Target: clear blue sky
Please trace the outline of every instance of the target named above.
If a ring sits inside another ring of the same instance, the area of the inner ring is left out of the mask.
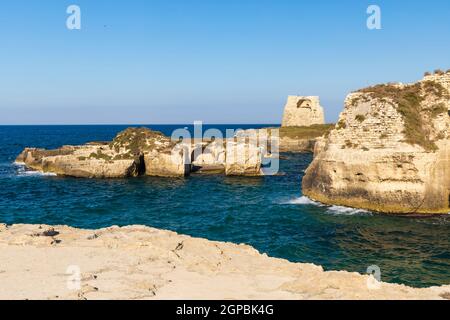
[[[343,106],[343,100],[350,91],[372,84],[391,81],[411,82],[421,78],[425,70],[450,69],[450,1],[352,0],[333,1],[268,0],[53,0],[3,0],[0,6],[0,124],[189,123],[199,119],[209,123],[279,123],[287,94],[320,95],[328,121],[335,121]],[[66,8],[71,4],[80,5],[82,12],[82,30],[70,32],[66,27]],[[382,11],[382,30],[367,30],[366,25],[366,10],[369,4],[378,4]]]

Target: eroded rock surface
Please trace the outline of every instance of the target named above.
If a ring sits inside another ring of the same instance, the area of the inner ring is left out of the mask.
[[[107,145],[87,145],[83,146],[67,146],[54,150],[49,150],[29,148],[26,149],[17,157],[16,162],[23,163],[30,169],[47,173],[54,173],[59,175],[88,178],[106,178],[129,177],[139,175],[142,164],[140,157],[129,157],[115,152]]]
[[[54,173],[58,175],[88,178],[111,178],[134,177],[143,174],[152,174],[158,171],[153,168],[151,160],[156,157],[163,158],[163,154],[170,154],[174,145],[169,138],[158,132],[145,128],[129,128],[119,133],[110,143],[90,143],[80,146],[67,146],[54,150],[27,148],[17,157],[16,162],[24,163],[29,168],[37,171]],[[160,161],[159,169],[168,175],[183,175],[184,173],[165,162]]]
[[[320,104],[319,97],[315,96],[289,96],[285,107],[283,116],[282,125],[283,127],[300,126],[309,126],[317,124],[325,124],[324,115],[324,111]]]
[[[249,246],[200,239],[143,226],[113,227],[97,230],[81,230],[65,226],[25,225],[6,226],[0,223],[0,299],[193,299],[443,299],[450,295],[450,286],[416,289],[402,285],[379,283],[371,276],[339,271],[325,272],[321,267],[310,264],[292,263],[281,259],[271,258]]]
[[[226,150],[226,162],[225,171],[227,175],[249,176],[258,175],[262,175],[261,167],[263,162],[264,149],[256,144],[236,141],[237,142],[228,142]]]
[[[381,212],[413,214],[418,213],[448,213],[450,209],[450,84],[450,72],[426,76],[423,80],[413,84],[394,84],[380,85],[363,89],[349,95],[345,102],[345,107],[334,130],[326,137],[319,139],[315,147],[315,158],[307,170],[303,180],[303,193],[313,199],[328,204],[335,204],[367,209]]]
[[[317,125],[294,127],[272,127],[260,129],[251,129],[239,131],[237,135],[239,137],[249,137],[256,136],[258,139],[258,145],[261,145],[261,142],[266,141],[266,143],[262,143],[263,149],[267,149],[271,153],[274,148],[274,153],[283,152],[306,153],[313,153],[316,141],[316,140],[328,135],[334,125],[330,124],[323,124],[321,125]],[[276,144],[275,148],[271,147]]]
[[[205,171],[211,171],[233,175],[260,175],[262,158],[260,150],[247,142],[228,143],[228,140],[214,141],[205,141],[175,142],[161,133],[145,128],[129,128],[119,133],[111,142],[99,142],[78,146],[66,146],[53,150],[27,148],[17,157],[16,162],[25,164],[28,169],[65,176],[88,178],[114,178],[135,177],[141,175],[172,177],[181,177],[189,175],[193,168],[201,168]]]

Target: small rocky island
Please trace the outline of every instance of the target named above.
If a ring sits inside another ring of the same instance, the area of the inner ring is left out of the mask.
[[[85,178],[117,178],[136,177],[142,175],[168,177],[179,177],[188,176],[192,171],[201,169],[205,171],[222,172],[228,175],[262,175],[261,169],[263,157],[268,152],[257,145],[238,140],[217,142],[213,140],[205,141],[174,141],[160,132],[144,128],[129,128],[121,132],[110,142],[93,142],[78,146],[66,146],[53,150],[49,150],[34,148],[27,148],[16,158],[16,163],[24,164],[29,169],[47,173],[52,173],[62,176]]]
[[[16,163],[24,164],[28,169],[46,173],[52,173],[62,176],[85,178],[122,178],[142,176],[183,177],[189,175],[193,172],[212,173],[220,173],[237,176],[256,176],[263,175],[262,169],[265,157],[274,157],[271,153],[271,139],[266,146],[248,141],[250,136],[260,137],[263,133],[270,136],[273,130],[278,130],[279,136],[279,146],[277,152],[312,152],[316,139],[332,129],[332,125],[311,125],[313,126],[271,128],[252,130],[238,131],[234,138],[219,140],[203,139],[199,141],[194,139],[188,142],[180,141],[174,141],[160,132],[145,128],[129,128],[121,132],[110,142],[93,142],[78,146],[66,146],[53,150],[49,150],[37,148],[27,148],[16,158]]]
[[[449,213],[450,207],[450,72],[437,71],[433,74],[427,73],[423,80],[413,84],[388,84],[369,87],[350,94],[345,101],[345,107],[334,129],[316,143],[314,160],[307,170],[302,183],[304,195],[326,204],[340,205],[387,213],[410,214]]]
[[[122,178],[142,176],[179,177],[187,176],[196,171],[200,171],[204,173],[222,173],[232,176],[256,176],[263,175],[262,165],[265,157],[272,157],[269,150],[271,146],[263,146],[249,141],[249,131],[242,131],[233,138],[223,140],[207,139],[194,139],[174,141],[160,132],[144,128],[129,128],[121,132],[110,142],[93,142],[78,146],[66,146],[53,150],[34,148],[26,148],[16,159],[16,164],[23,164],[29,169],[45,173],[53,173],[57,175],[82,178]],[[254,129],[253,135],[257,138],[257,131]]]
[[[188,174],[182,152],[172,160],[172,151],[174,144],[170,139],[161,133],[145,128],[129,128],[118,134],[111,142],[94,142],[79,146],[64,146],[58,149],[50,150],[31,148],[27,148],[17,157],[16,162],[25,164],[27,168],[38,171],[54,173],[58,175],[88,178],[109,178],[134,177],[145,174],[159,176],[180,176]]]

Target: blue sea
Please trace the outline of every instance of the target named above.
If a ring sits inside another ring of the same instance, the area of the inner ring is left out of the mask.
[[[302,197],[301,182],[303,173],[312,159],[311,154],[284,154],[279,175],[262,177],[236,177],[193,175],[187,178],[166,178],[144,177],[127,179],[93,180],[47,176],[27,171],[22,167],[13,164],[16,156],[26,147],[56,148],[62,145],[111,140],[120,131],[129,126],[0,126],[0,222],[10,224],[22,223],[33,224],[61,224],[91,229],[116,225],[120,226],[138,224],[175,231],[183,234],[215,240],[249,244],[270,256],[282,258],[295,262],[306,262],[321,265],[327,270],[344,270],[365,273],[368,267],[375,265],[381,269],[381,280],[421,287],[450,284],[450,216],[411,218],[386,216],[349,208],[324,206]],[[149,125],[148,127],[170,135],[174,129],[187,127],[192,130],[192,125]],[[204,130],[213,127],[222,130],[240,128],[259,128],[267,125],[222,125],[218,126],[204,126]]]

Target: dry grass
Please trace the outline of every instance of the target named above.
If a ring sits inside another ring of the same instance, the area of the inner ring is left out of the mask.
[[[341,129],[345,129],[347,126],[346,121],[342,119],[337,123],[336,129],[340,130]]]
[[[104,154],[100,149],[96,151],[98,152],[96,153],[91,153],[88,158],[100,160],[101,159],[107,161],[108,161],[112,160],[111,156]],[[81,160],[80,157],[79,159]]]
[[[365,116],[360,114],[356,115],[355,119],[360,122],[363,122],[365,120]]]
[[[434,142],[430,140],[428,128],[429,124],[425,122],[427,118],[432,118],[446,111],[442,105],[438,105],[430,110],[425,110],[422,104],[426,97],[432,96],[437,99],[445,97],[450,98],[449,92],[441,85],[435,82],[429,81],[403,87],[395,85],[379,85],[363,89],[358,91],[359,92],[368,94],[371,98],[380,100],[386,102],[392,102],[399,112],[403,117],[405,124],[404,135],[405,133],[407,143],[421,145],[426,151],[433,151],[437,148]],[[428,111],[429,117],[424,116]]]
[[[438,115],[449,112],[445,104],[444,103],[440,103],[440,104],[433,105],[431,109],[431,114],[433,118],[436,118]]]
[[[326,135],[334,128],[335,124],[325,124],[321,125],[314,125],[306,127],[279,127],[280,138],[286,137],[293,139],[313,139],[322,136]]]
[[[118,152],[123,148],[127,150],[127,154],[131,157],[139,156],[143,151],[157,149],[157,146],[153,144],[157,140],[165,140],[170,141],[167,137],[160,132],[151,130],[147,128],[144,127],[140,128],[128,128],[117,135],[110,144],[110,148]]]

